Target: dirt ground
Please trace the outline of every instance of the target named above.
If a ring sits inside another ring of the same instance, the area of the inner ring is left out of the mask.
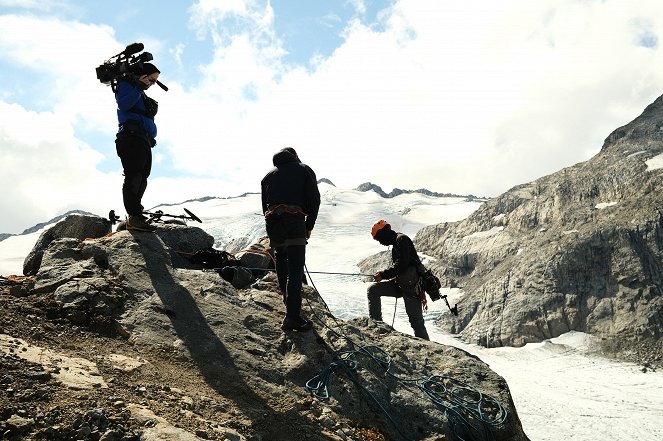
[[[4,346],[0,352],[0,438],[10,440],[36,439],[67,440],[207,439],[214,440],[267,440],[260,437],[244,436],[251,433],[293,433],[293,439],[344,439],[331,431],[314,434],[291,426],[307,416],[312,420],[319,420],[322,410],[311,398],[303,394],[300,400],[292,402],[273,396],[259,397],[275,409],[279,417],[252,414],[252,398],[235,395],[231,399],[222,397],[211,388],[190,361],[166,350],[143,350],[139,353],[124,337],[114,332],[108,323],[94,323],[84,326],[74,325],[47,296],[27,295],[29,283],[5,283],[0,286],[0,335],[4,334]],[[44,353],[40,353],[38,363],[25,358],[35,348],[45,348],[61,362],[65,358],[89,360],[96,365],[97,373],[93,371],[90,384],[68,385],[57,379],[63,370],[75,370],[70,366],[45,368]],[[374,429],[355,427],[351,439],[358,441],[378,441],[387,439]],[[114,360],[118,353],[139,366],[119,366]],[[298,413],[297,418],[288,417],[293,411]]]

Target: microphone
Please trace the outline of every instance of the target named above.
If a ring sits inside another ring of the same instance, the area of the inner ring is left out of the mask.
[[[126,46],[125,50],[121,53],[127,56],[134,54],[143,50],[145,46],[141,43],[135,42],[137,43],[132,43]]]
[[[167,91],[169,90],[167,86],[162,83],[158,80],[156,80],[156,84],[165,91]]]

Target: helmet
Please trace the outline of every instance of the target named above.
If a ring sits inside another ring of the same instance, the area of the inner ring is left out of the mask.
[[[388,223],[384,220],[378,220],[373,226],[371,232],[373,238],[375,239],[376,237],[377,232],[384,228],[390,229],[391,227],[389,223]]]

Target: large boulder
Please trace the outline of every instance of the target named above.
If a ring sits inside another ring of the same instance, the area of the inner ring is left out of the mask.
[[[111,232],[111,222],[107,219],[96,216],[86,215],[72,214],[61,220],[52,227],[44,231],[39,237],[33,248],[24,261],[23,270],[23,274],[27,276],[35,275],[39,269],[44,251],[54,240],[64,238],[72,238],[80,240],[88,238],[97,238],[105,236]]]

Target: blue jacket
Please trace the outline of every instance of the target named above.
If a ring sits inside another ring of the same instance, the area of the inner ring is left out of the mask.
[[[143,90],[138,86],[127,81],[119,81],[117,91],[115,95],[117,106],[118,125],[122,125],[129,120],[133,120],[138,121],[151,139],[157,138],[157,128],[154,120],[142,114],[130,111],[134,106],[138,109],[145,111],[146,109],[143,98]]]

